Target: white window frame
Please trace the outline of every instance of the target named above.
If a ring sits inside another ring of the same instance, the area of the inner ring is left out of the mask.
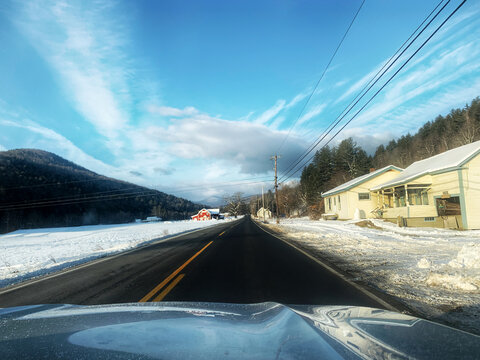
[[[358,200],[360,201],[371,200],[371,196],[370,192],[364,192],[360,193],[359,191],[358,196]],[[368,198],[362,199],[359,197],[362,195],[366,195],[364,194],[368,194]]]

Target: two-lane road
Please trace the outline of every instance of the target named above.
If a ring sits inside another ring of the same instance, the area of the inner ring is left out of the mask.
[[[173,238],[71,270],[0,291],[0,307],[5,307],[32,304],[60,303],[81,304],[101,304],[146,301],[197,301],[239,303],[249,303],[272,301],[288,304],[307,304],[324,305],[331,304],[368,306],[382,308],[382,304],[326,269],[318,263],[282,241],[262,230],[248,217],[233,223],[226,223]]]

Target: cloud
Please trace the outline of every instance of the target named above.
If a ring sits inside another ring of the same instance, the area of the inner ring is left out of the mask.
[[[30,136],[30,140],[30,144],[34,147],[46,150],[57,154],[65,158],[100,174],[107,174],[110,176],[114,176],[119,173],[112,167],[98,160],[87,154],[75,145],[69,140],[60,134],[51,129],[42,126],[35,122],[25,118],[5,119],[4,114],[0,114],[0,125],[5,127],[21,129],[27,131],[22,135],[24,138]],[[36,137],[31,137],[32,135],[36,135]]]
[[[172,107],[151,105],[147,108],[150,113],[155,114],[162,116],[169,117],[182,117],[195,115],[199,113],[198,110],[193,107],[186,107],[182,110],[183,109],[179,109]]]
[[[3,146],[0,144],[0,151],[7,151],[7,148]]]
[[[370,124],[374,126],[391,126],[392,122],[399,126],[407,126],[411,128],[413,124],[422,124],[417,117],[407,118],[411,111],[423,110],[425,115],[420,117],[423,121],[432,120],[424,116],[434,116],[440,111],[446,111],[445,106],[450,107],[455,104],[464,103],[478,95],[478,83],[480,79],[474,75],[480,68],[480,64],[474,59],[480,55],[480,49],[471,43],[459,45],[456,49],[444,53],[439,57],[432,54],[432,58],[404,73],[390,86],[386,88],[379,98],[374,104],[355,119],[355,124]],[[425,105],[430,103],[437,104],[425,113]],[[438,103],[441,98],[447,99],[451,102]]]
[[[84,6],[82,1],[52,2],[39,0],[25,3],[16,23],[30,42],[47,61],[55,72],[66,95],[77,111],[103,135],[109,138],[115,138],[120,130],[129,122],[128,105],[132,102],[128,84],[133,74],[133,69],[128,67],[129,62],[123,51],[126,35],[119,15],[110,2],[99,0],[92,6]]]
[[[152,169],[155,171],[153,172],[163,175],[171,175],[176,170],[173,168],[165,168],[156,167]]]
[[[382,63],[378,65],[372,70],[360,79],[358,80],[345,91],[342,95],[338,97],[334,104],[337,104],[341,102],[351,96],[352,94],[357,93],[362,89],[381,68],[384,64],[384,62],[382,62]]]
[[[294,106],[307,97],[308,94],[306,93],[301,93],[297,95],[284,107],[287,109],[288,109]]]
[[[387,131],[370,133],[370,129],[360,128],[359,127],[346,129],[337,139],[336,138],[334,144],[337,144],[343,140],[350,137],[369,154],[372,155],[374,154],[376,149],[379,145],[387,143],[394,138],[394,133]]]
[[[275,104],[275,105],[270,108],[263,113],[257,118],[254,121],[255,123],[260,124],[265,124],[267,123],[273,118],[281,111],[284,109],[286,102],[285,100],[278,100]]]
[[[271,172],[272,166],[270,159],[272,152],[283,140],[285,136],[285,132],[273,130],[263,125],[254,123],[237,121],[230,121],[201,114],[195,116],[172,120],[169,126],[163,127],[153,125],[132,135],[138,137],[145,146],[157,144],[163,144],[167,153],[172,156],[188,160],[201,159],[207,159],[211,162],[220,161],[222,164],[214,163],[228,173],[232,167],[239,167],[240,172],[246,174],[255,174]],[[297,153],[303,150],[303,142],[294,136],[290,136],[283,148],[286,159],[291,159],[293,153]],[[208,173],[204,172],[201,178],[208,178]],[[220,176],[217,170],[215,177]]]
[[[300,119],[298,120],[297,125],[301,125],[318,115],[324,110],[327,105],[325,104],[319,104],[317,105],[316,105],[311,109],[303,115],[302,115]]]

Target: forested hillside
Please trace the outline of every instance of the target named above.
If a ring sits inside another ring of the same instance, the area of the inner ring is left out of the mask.
[[[308,207],[316,211],[321,211],[321,193],[363,174],[368,173],[372,167],[378,169],[391,164],[404,168],[416,161],[427,158],[445,151],[480,139],[480,98],[477,97],[468,105],[461,109],[454,109],[445,117],[439,116],[435,119],[426,123],[414,135],[408,134],[390,142],[386,145],[378,146],[373,156],[370,156],[350,138],[342,141],[337,147],[326,147],[317,151],[312,162],[303,169],[298,190],[299,195],[304,201],[304,208]],[[291,187],[285,187],[291,192]]]
[[[49,227],[54,226],[73,226],[104,223],[120,223],[132,221],[136,218],[143,218],[154,215],[167,219],[185,219],[202,207],[201,206],[181,198],[125,182],[99,175],[49,152],[31,149],[21,149],[0,152],[0,232],[6,232],[21,228]]]

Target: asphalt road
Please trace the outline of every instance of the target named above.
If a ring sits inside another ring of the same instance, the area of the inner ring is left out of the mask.
[[[317,262],[275,237],[263,231],[249,217],[233,223],[226,223],[166,240],[120,255],[105,259],[51,276],[27,282],[11,288],[0,290],[0,307],[5,307],[34,304],[60,303],[79,304],[99,304],[154,301],[197,301],[239,303],[250,303],[272,301],[288,304],[337,305],[353,305],[383,308],[382,304],[326,269]]]

